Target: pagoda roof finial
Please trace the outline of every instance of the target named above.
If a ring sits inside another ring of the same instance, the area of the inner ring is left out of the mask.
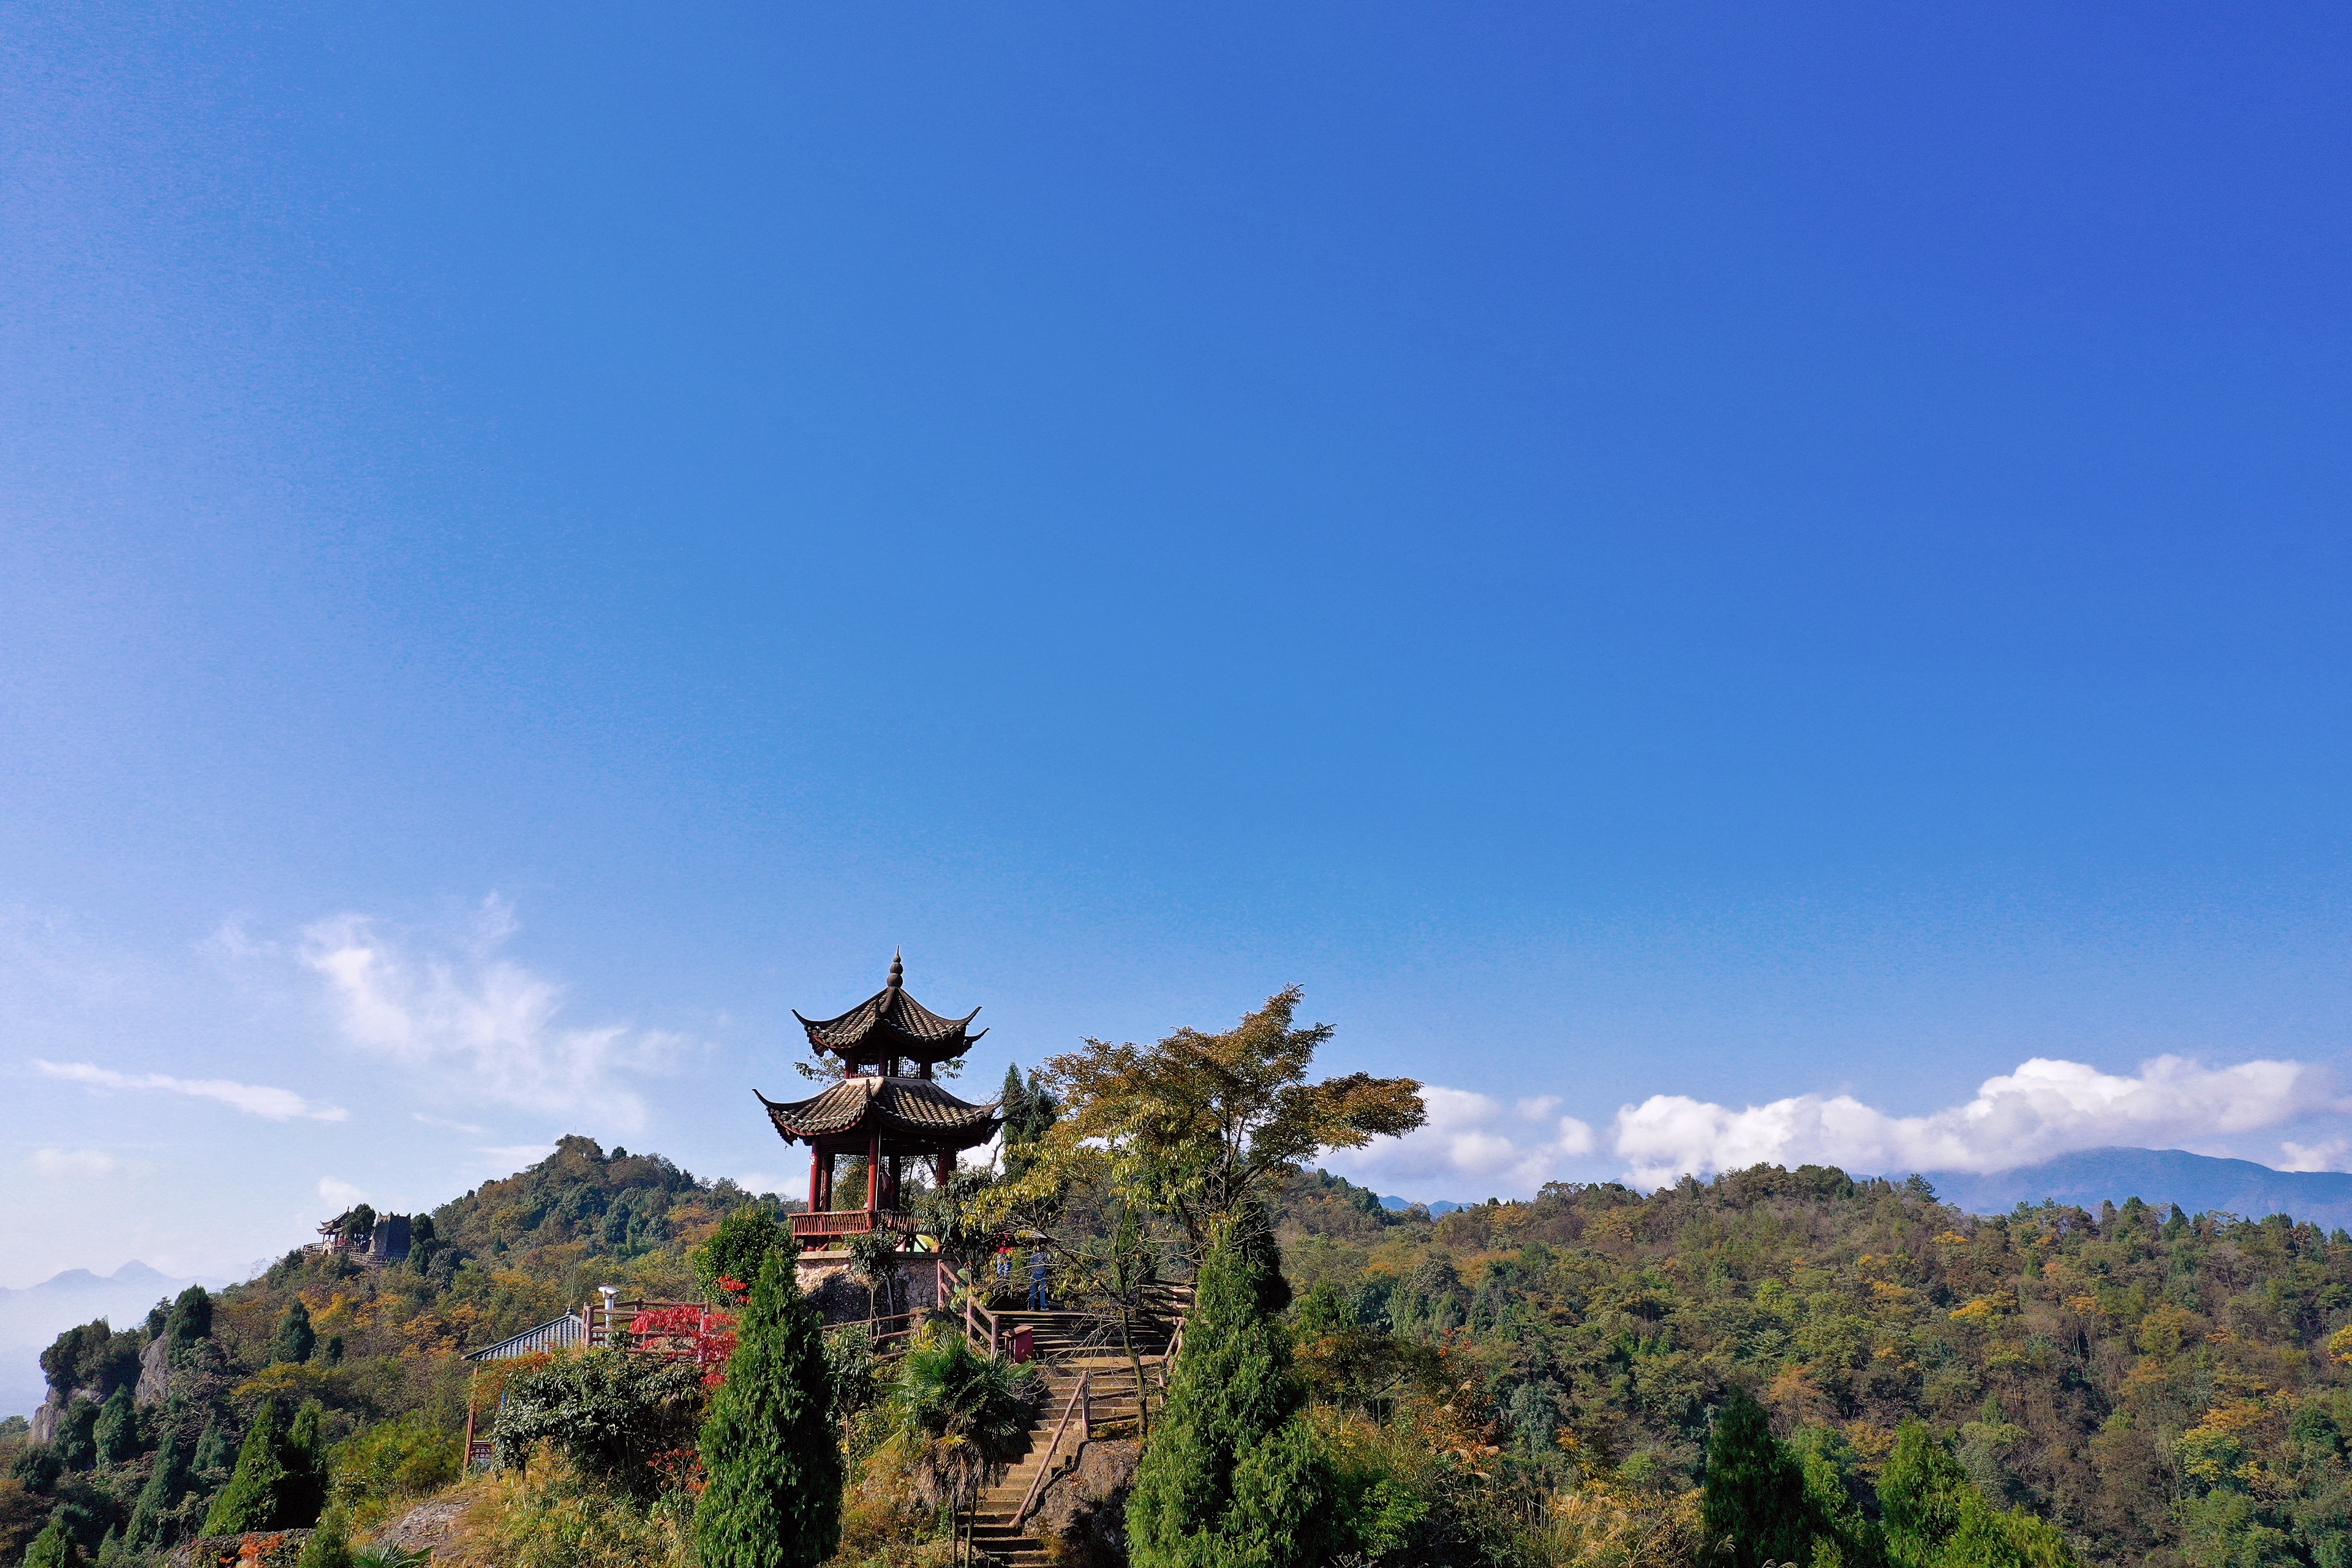
[[[902,952],[894,949],[894,956],[890,968],[886,988],[892,990],[903,990],[903,963]]]

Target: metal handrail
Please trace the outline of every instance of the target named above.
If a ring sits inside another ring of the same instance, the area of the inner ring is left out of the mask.
[[[1089,1392],[1090,1372],[1081,1372],[1077,1385],[1074,1391],[1024,1498],[1013,1517],[1012,1523],[1017,1529],[1024,1521],[1033,1507],[1050,1472],[1054,1458],[1073,1415],[1083,1412],[1081,1445],[1090,1436],[1090,1404]]]

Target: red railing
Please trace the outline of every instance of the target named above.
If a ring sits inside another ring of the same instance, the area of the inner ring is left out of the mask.
[[[847,1210],[794,1214],[788,1216],[795,1237],[853,1235],[878,1229],[913,1235],[921,1223],[915,1216],[892,1211]]]

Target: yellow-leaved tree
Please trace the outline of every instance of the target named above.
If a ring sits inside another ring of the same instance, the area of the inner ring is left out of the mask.
[[[1356,1074],[1309,1082],[1313,1057],[1335,1032],[1329,1025],[1296,1023],[1304,991],[1292,985],[1222,1033],[1181,1027],[1150,1047],[1087,1039],[1084,1049],[1048,1058],[1038,1076],[1062,1107],[1024,1171],[991,1192],[987,1201],[1000,1220],[1017,1220],[1051,1205],[1076,1182],[1101,1183],[1135,1196],[1179,1225],[1199,1259],[1220,1225],[1255,1200],[1263,1202],[1290,1172],[1323,1150],[1360,1147],[1376,1137],[1410,1132],[1426,1120],[1418,1081]]]

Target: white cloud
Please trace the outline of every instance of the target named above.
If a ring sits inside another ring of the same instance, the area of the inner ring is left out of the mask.
[[[1381,1137],[1360,1150],[1332,1152],[1324,1163],[1339,1173],[1388,1186],[1419,1187],[1423,1191],[1403,1195],[1457,1198],[1473,1184],[1479,1189],[1475,1195],[1528,1195],[1559,1173],[1561,1162],[1590,1154],[1595,1146],[1591,1127],[1573,1117],[1556,1116],[1558,1097],[1523,1099],[1508,1108],[1486,1095],[1428,1084],[1421,1090],[1428,1118],[1423,1127],[1400,1137]]]
[[[94,1150],[65,1150],[43,1148],[34,1152],[29,1162],[36,1173],[46,1177],[93,1178],[111,1174],[123,1169],[123,1163],[113,1156]]]
[[[418,1112],[413,1114],[413,1120],[421,1124],[447,1129],[475,1136],[483,1135],[487,1130],[478,1126]]]
[[[1759,1163],[1825,1163],[1871,1173],[1937,1170],[1990,1172],[2032,1163],[2065,1152],[2107,1145],[2166,1146],[2263,1130],[2335,1105],[2326,1072],[2302,1063],[2260,1060],[2218,1068],[2168,1055],[2144,1062],[2137,1078],[2106,1074],[2084,1064],[2035,1058],[2008,1074],[1986,1079],[1970,1101],[1924,1116],[1895,1117],[1846,1095],[1807,1094],[1738,1110],[1675,1095],[1661,1095],[1620,1110],[1613,1127],[1614,1152],[1630,1162],[1629,1178],[1646,1184]]]
[[[739,1186],[754,1194],[772,1193],[783,1197],[805,1196],[806,1173],[803,1172],[797,1181],[791,1177],[772,1173],[754,1171],[736,1173],[733,1178]]]
[[[677,1037],[614,1024],[584,1028],[560,1026],[562,987],[497,954],[516,927],[509,910],[494,897],[485,902],[457,952],[416,954],[366,916],[347,913],[307,929],[301,959],[329,986],[342,1033],[352,1044],[411,1069],[434,1073],[473,1096],[542,1113],[592,1118],[598,1131],[635,1131],[644,1124],[644,1103],[621,1080],[628,1075],[662,1071],[682,1043]]]
[[[514,1173],[543,1161],[554,1152],[554,1142],[484,1147],[479,1152],[501,1176]]]
[[[2311,1145],[2286,1140],[2280,1145],[2284,1157],[2277,1168],[2290,1172],[2333,1172],[2344,1170],[2347,1154],[2352,1152],[2352,1141],[2333,1138]]]
[[[367,1194],[362,1189],[331,1174],[320,1178],[317,1184],[317,1190],[321,1199],[339,1212],[366,1200]]]
[[[37,1059],[30,1065],[47,1076],[83,1083],[98,1089],[163,1091],[217,1101],[248,1114],[280,1121],[299,1118],[329,1121],[346,1121],[349,1113],[343,1109],[314,1103],[288,1089],[244,1084],[226,1079],[185,1079],[161,1074],[130,1075],[84,1063],[56,1063]]]

